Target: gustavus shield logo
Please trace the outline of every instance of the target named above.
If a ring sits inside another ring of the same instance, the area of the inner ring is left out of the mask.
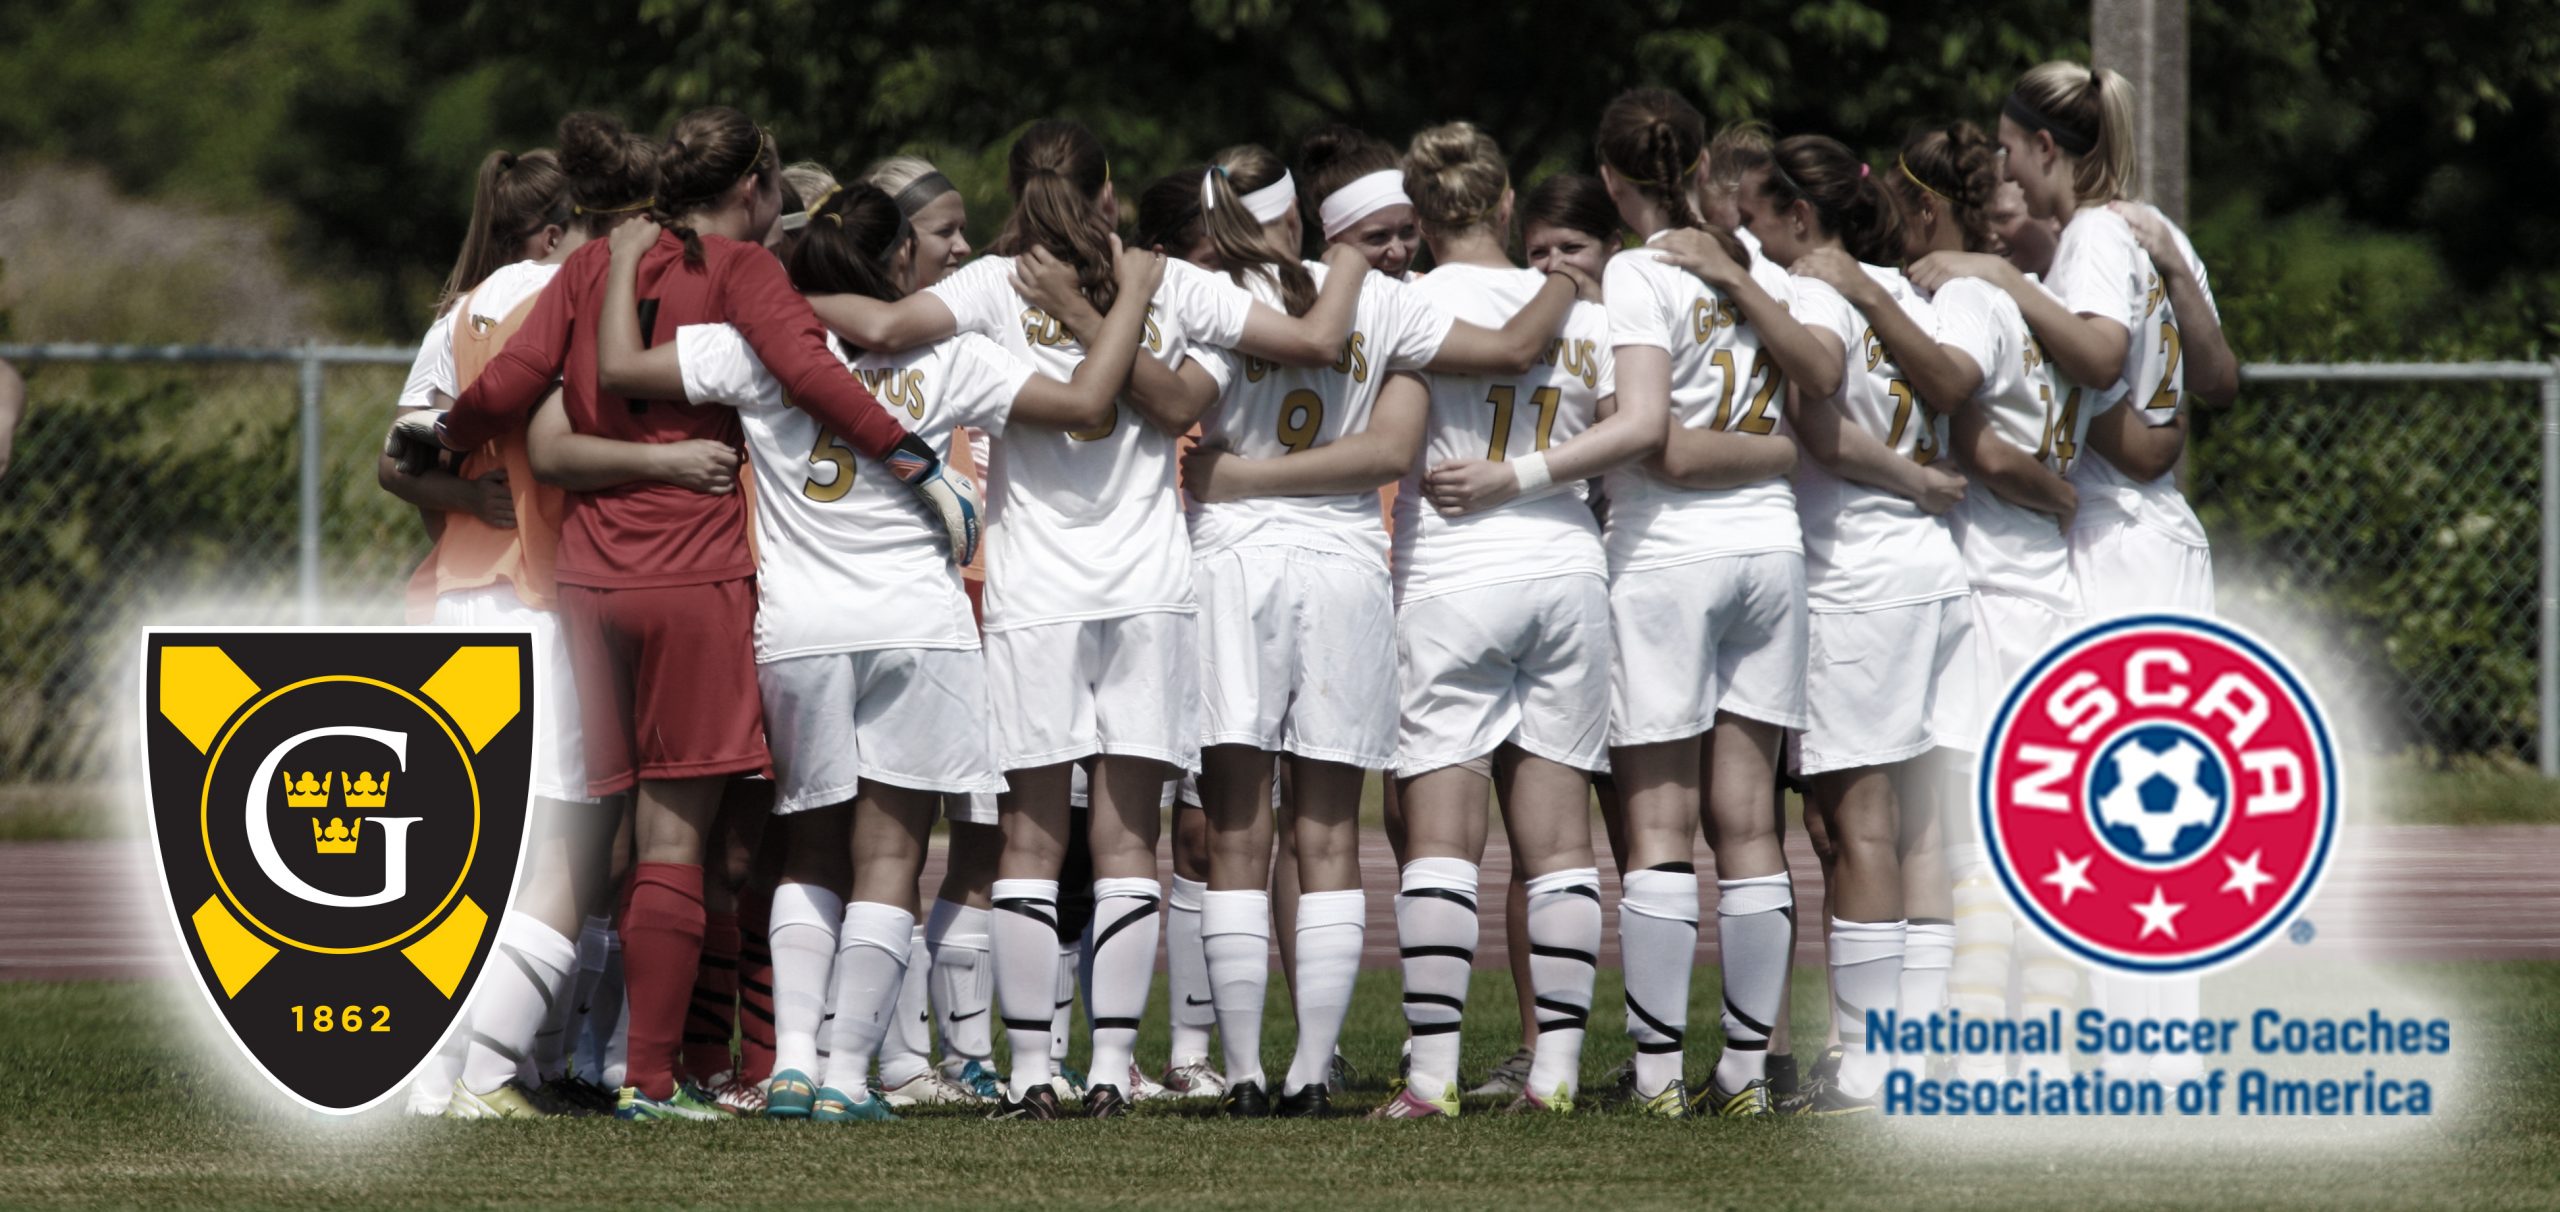
[[[311,1108],[346,1114],[387,1098],[433,1048],[464,1004],[509,900],[526,824],[534,705],[529,635],[522,632],[400,628],[396,629],[147,630],[143,655],[144,745],[156,857],[193,970],[232,1036],[277,1085]]]

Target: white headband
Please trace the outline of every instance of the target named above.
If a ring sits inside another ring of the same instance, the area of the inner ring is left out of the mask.
[[[1285,169],[1282,177],[1271,184],[1242,195],[1240,200],[1245,209],[1260,223],[1269,224],[1286,214],[1296,195],[1293,177]],[[1202,177],[1201,200],[1204,213],[1215,208],[1213,177],[1225,174],[1222,167],[1213,165]]]
[[[1371,173],[1354,180],[1324,199],[1320,206],[1320,216],[1325,237],[1330,240],[1369,215],[1394,205],[1410,205],[1411,201],[1403,189],[1403,172],[1391,169]]]

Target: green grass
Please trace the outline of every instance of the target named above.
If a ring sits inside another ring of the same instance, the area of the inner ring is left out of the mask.
[[[2344,1154],[2256,1148],[2195,1155],[2122,1120],[2121,1139],[2050,1162],[1986,1166],[1876,1139],[1873,1124],[1662,1122],[1594,1112],[1566,1120],[1471,1113],[1454,1123],[1222,1122],[1191,1111],[1144,1110],[1130,1121],[991,1125],[968,1115],[916,1115],[903,1124],[832,1130],[804,1124],[626,1125],[605,1121],[418,1123],[390,1114],[346,1126],[275,1111],[271,1099],[238,1093],[226,1066],[172,1040],[172,1027],[203,1012],[171,985],[0,984],[0,1202],[25,1205],[423,1207],[654,1203],[757,1208],[884,1201],[905,1209],[1087,1203],[1142,1207],[1717,1206],[1743,1208],[2020,1207],[2550,1207],[2560,1200],[2560,964],[2392,967],[2393,982],[2441,989],[2466,1008],[2467,1103],[2445,1106],[2417,1143]],[[1378,1101],[1400,1037],[1392,973],[1366,973],[1345,1046],[1365,1076],[1346,1105]],[[1470,1007],[1466,1071],[1471,1078],[1510,1047],[1516,1025],[1507,979],[1480,972]],[[1614,974],[1604,974],[1586,1072],[1598,1074],[1625,1056]],[[1691,1073],[1702,1073],[1714,1050],[1713,974],[1702,973],[1692,1015]],[[1797,1029],[1811,1040],[1822,986],[1810,970],[1797,979]],[[1277,1005],[1265,1043],[1276,1070],[1292,1040]],[[2296,963],[2250,970],[2300,992],[2306,971]],[[1162,1011],[1152,1018],[1140,1055],[1163,1056]],[[2216,988],[2210,1006],[2227,1014],[2237,1005]]]

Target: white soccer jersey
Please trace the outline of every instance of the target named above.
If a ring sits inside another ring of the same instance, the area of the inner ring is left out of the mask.
[[[1177,445],[1123,399],[1105,426],[1075,434],[1027,426],[996,442],[987,468],[985,629],[997,631],[1051,622],[1113,618],[1152,612],[1193,612],[1192,551],[1176,495]],[[990,337],[1052,379],[1068,380],[1086,352],[1056,319],[1025,301],[1010,285],[1010,257],[979,256],[928,289],[951,309],[960,331]],[[1173,261],[1149,306],[1144,351],[1177,368],[1192,344],[1233,347],[1241,338],[1252,296],[1220,276]]]
[[[883,464],[861,458],[810,415],[790,405],[781,387],[734,328],[724,324],[680,326],[676,343],[686,397],[691,404],[727,403],[739,411],[754,470],[759,602],[755,628],[757,661],[889,648],[976,649],[979,640],[958,570],[947,561],[945,528]],[[1032,367],[985,338],[967,335],[896,354],[868,354],[848,364],[882,404],[916,435],[944,454],[957,426],[999,434]],[[831,337],[830,346],[842,359],[844,345]]]
[[[1977,278],[1952,280],[1931,299],[1939,326],[1937,340],[1971,357],[1984,374],[1971,405],[1982,410],[1992,436],[2014,448],[2032,453],[2049,471],[2067,475],[2076,461],[2086,428],[2085,391],[2057,377],[2011,295]],[[2081,605],[2070,567],[2068,541],[2053,517],[2007,501],[1977,482],[1950,517],[1969,582],[1975,587],[2034,600],[2061,614],[2078,614]]]
[[[1964,568],[1946,520],[1929,515],[1908,498],[1843,479],[1809,458],[1798,465],[1796,494],[1803,521],[1809,607],[1817,612],[1871,609],[1929,601],[1964,593],[1967,587]],[[1842,339],[1847,365],[1837,404],[1844,420],[1879,438],[1898,455],[1926,465],[1943,456],[1946,448],[1946,423],[1919,400],[1888,349],[1857,310],[1829,285],[1812,279],[1798,279],[1795,314],[1810,327],[1825,328]],[[1860,265],[1926,333],[1937,326],[1929,305],[1897,270]]]
[[[1785,377],[1735,303],[1687,272],[1660,261],[1648,246],[1617,252],[1605,269],[1603,283],[1611,347],[1646,346],[1669,351],[1671,369],[1670,418],[1672,425],[1761,434],[1777,432],[1783,425]],[[1803,550],[1793,490],[1783,476],[1724,490],[1696,490],[1669,483],[1638,463],[1611,472],[1603,479],[1610,506],[1605,545],[1613,574],[1757,552]],[[1791,279],[1772,262],[1755,252],[1749,269],[1755,281],[1783,304],[1792,299]],[[1656,232],[1647,245],[1669,233]]]
[[[1202,441],[1249,458],[1274,458],[1365,431],[1388,373],[1420,369],[1434,358],[1454,325],[1451,316],[1392,278],[1371,271],[1359,294],[1353,326],[1340,357],[1331,366],[1308,369],[1283,367],[1227,350],[1195,349],[1199,361],[1219,384],[1221,397],[1202,421]],[[1384,559],[1387,544],[1374,491],[1326,496],[1276,496],[1190,505],[1191,538],[1196,554],[1255,544],[1300,546]],[[1277,308],[1280,296],[1268,278],[1252,277],[1252,292]],[[1328,274],[1324,265],[1311,262],[1307,266],[1320,288]]]
[[[1486,511],[1450,519],[1427,505],[1420,476],[1434,466],[1461,458],[1499,460],[1561,444],[1595,424],[1598,401],[1615,394],[1614,363],[1607,310],[1596,304],[1577,302],[1541,362],[1524,375],[1502,379],[1444,374],[1429,375],[1430,411],[1423,455],[1396,493],[1393,564],[1400,605],[1482,586],[1564,575],[1607,576],[1607,564],[1581,481],[1559,482]],[[1536,298],[1547,276],[1534,270],[1444,264],[1423,277],[1411,291],[1451,316],[1487,327],[1500,327]]]
[[[453,358],[452,326],[466,309],[475,325],[485,328],[499,323],[524,302],[540,292],[558,272],[559,265],[523,260],[497,269],[453,307],[437,318],[424,338],[396,403],[401,411],[434,408],[433,394],[440,391],[449,398],[461,395]]]
[[[2092,206],[2076,212],[2056,248],[2051,288],[2072,311],[2103,316],[2125,325],[2131,337],[2123,380],[2110,388],[2105,406],[2134,407],[2144,423],[2157,427],[2174,423],[2185,407],[2184,370],[2179,328],[2162,279],[2123,218],[2107,206]],[[2128,520],[2159,530],[2177,541],[2199,547],[2208,545],[2203,529],[2178,488],[2173,471],[2147,483],[2138,482],[2100,456],[2079,461],[2072,478],[2082,497],[2077,522],[2095,523]],[[2170,226],[2174,239],[2212,307],[2208,278],[2184,232]]]

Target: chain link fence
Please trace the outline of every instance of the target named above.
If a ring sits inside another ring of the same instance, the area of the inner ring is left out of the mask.
[[[106,717],[128,701],[106,682],[131,675],[136,627],[148,623],[395,623],[404,580],[428,547],[416,514],[377,488],[378,445],[411,352],[403,348],[195,349],[0,346],[27,375],[32,403],[0,495],[0,785],[85,783],[124,772],[126,722]],[[2223,612],[2287,642],[2332,700],[2352,700],[2353,744],[2434,758],[2483,753],[2538,761],[2546,774],[2560,774],[2560,734],[2548,714],[2559,697],[2560,366],[2519,364],[2253,367],[2242,407],[2196,418],[2188,490],[2211,533]]]

